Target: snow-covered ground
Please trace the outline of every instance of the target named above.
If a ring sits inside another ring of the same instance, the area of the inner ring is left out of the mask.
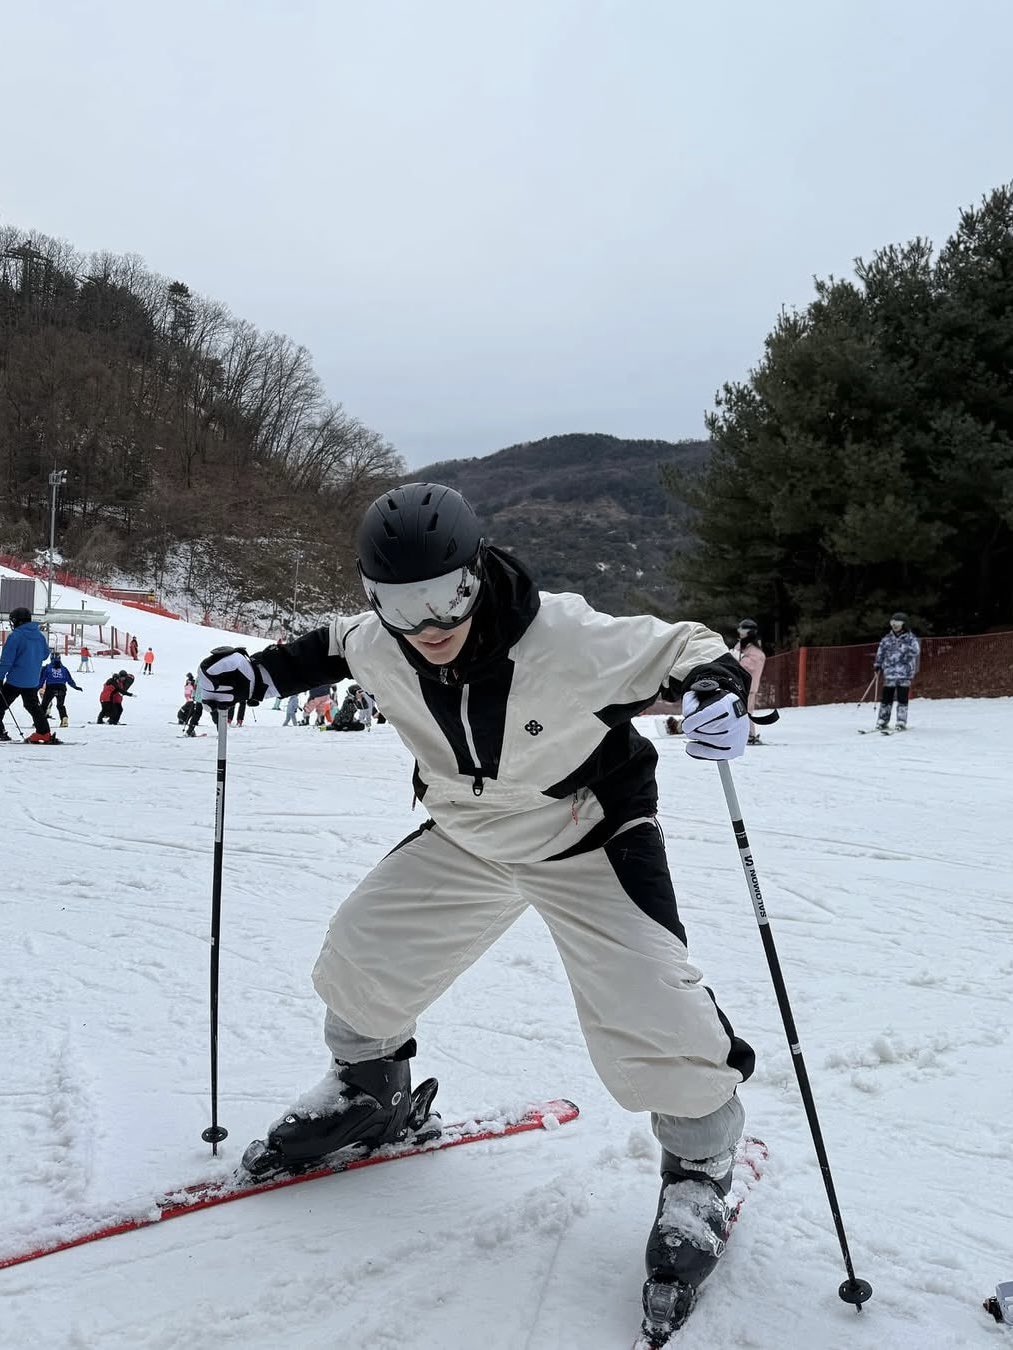
[[[1013,701],[914,702],[908,738],[855,735],[868,718],[847,706],[788,712],[734,771],[820,1112],[857,1273],[874,1284],[875,1298],[859,1316],[836,1297],[844,1272],[715,768],[688,760],[678,738],[659,738],[662,821],[693,951],[737,1029],[757,1046],[758,1071],[743,1092],[751,1130],[770,1143],[770,1163],[679,1346],[784,1350],[944,1350],[1011,1334],[987,1320],[979,1300],[1013,1272],[1013,1216],[1006,1177],[1013,1148],[1011,879],[1006,853],[1013,810]],[[586,1056],[561,968],[540,921],[528,915],[433,1008],[421,1028],[416,1076],[438,1075],[446,1117],[564,1094],[581,1104],[581,1120],[555,1132],[459,1150],[285,1190],[0,1271],[0,1347],[176,1350],[367,1347],[372,1350],[624,1350],[638,1329],[642,1250],[657,1196],[656,1151],[646,1118],[623,1113],[600,1088]],[[226,635],[109,606],[114,621],[156,650],[154,676],[138,678],[121,727],[91,726],[104,669],[80,677],[66,749],[4,746],[0,928],[0,1132],[5,1158],[0,1194],[0,1254],[54,1232],[67,1217],[136,1210],[146,1196],[210,1174],[207,1003],[215,739],[180,740],[174,718],[186,670]],[[413,826],[408,757],[387,725],[358,737],[287,728],[268,704],[230,737],[222,959],[220,1120],[231,1131],[223,1155],[230,1162],[327,1064],[309,972],[333,908],[374,862]]]

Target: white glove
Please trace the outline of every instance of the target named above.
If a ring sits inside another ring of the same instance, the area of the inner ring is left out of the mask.
[[[743,700],[735,693],[716,689],[713,694],[699,694],[690,689],[682,697],[682,731],[687,740],[686,750],[689,755],[697,759],[728,760],[742,756],[748,740],[750,723]]]
[[[203,701],[211,705],[229,706],[236,701],[258,701],[267,690],[267,682],[254,666],[244,650],[226,648],[212,654],[200,663],[197,678]]]

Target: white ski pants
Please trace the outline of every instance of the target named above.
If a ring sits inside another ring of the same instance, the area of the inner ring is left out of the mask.
[[[752,1071],[753,1051],[735,1036],[689,959],[670,881],[660,828],[653,821],[639,823],[615,836],[604,848],[549,862],[506,864],[483,860],[463,850],[430,822],[380,862],[335,913],[312,976],[315,988],[328,1006],[324,1038],[336,1059],[358,1062],[392,1053],[414,1035],[416,1019],[531,905],[543,917],[562,959],[592,1062],[608,1090],[627,1110],[652,1112],[655,1131],[664,1147],[681,1158],[709,1158],[731,1149],[741,1134],[744,1115],[734,1089]]]

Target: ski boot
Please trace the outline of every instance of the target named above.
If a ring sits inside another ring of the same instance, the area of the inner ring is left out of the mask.
[[[648,1241],[646,1257],[648,1277],[643,1290],[644,1319],[641,1336],[648,1347],[662,1346],[683,1325],[695,1305],[699,1286],[715,1267],[724,1250],[738,1208],[729,1200],[734,1156],[730,1153],[699,1161],[680,1159],[664,1150],[662,1157],[662,1186],[657,1215]]]
[[[65,728],[69,726],[69,719],[66,717],[62,717],[59,724],[61,728]]]
[[[415,1145],[436,1138],[440,1132],[439,1117],[430,1112],[438,1085],[436,1079],[427,1079],[412,1092],[409,1060],[416,1047],[412,1040],[391,1057],[350,1064],[335,1060],[328,1074],[269,1129],[267,1141],[256,1140],[246,1149],[242,1165],[250,1176],[261,1180],[273,1174],[310,1170],[328,1155],[355,1145],[365,1152],[409,1140]]]
[[[37,731],[25,738],[26,743],[39,744],[47,744],[56,743],[56,739],[52,733],[48,732],[42,733]]]
[[[12,738],[9,735],[4,728],[0,725],[0,742],[10,742]]]

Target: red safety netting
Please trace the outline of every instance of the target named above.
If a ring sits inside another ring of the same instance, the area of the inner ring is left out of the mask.
[[[845,646],[804,648],[768,657],[760,684],[757,707],[782,707],[860,701],[870,685],[878,642]],[[921,639],[921,665],[912,687],[912,697],[984,697],[1013,695],[1013,631],[991,634]]]

